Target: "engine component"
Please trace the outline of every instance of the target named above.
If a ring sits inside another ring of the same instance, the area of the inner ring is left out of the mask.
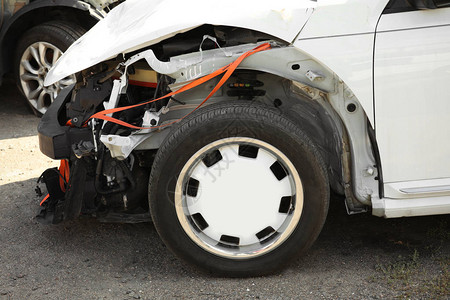
[[[112,84],[111,80],[107,80],[101,83],[101,79],[105,78],[105,73],[99,73],[86,78],[82,84],[77,84],[72,93],[72,97],[70,103],[67,104],[67,117],[72,119],[72,124],[78,127],[82,127],[82,126],[103,102],[111,94]]]
[[[256,89],[255,88],[264,86],[264,83],[256,79],[255,73],[247,72],[243,72],[241,71],[236,74],[237,78],[236,82],[228,84],[228,88],[227,95],[231,97],[238,97],[238,99],[251,100],[258,96],[263,96],[266,94],[266,90]]]

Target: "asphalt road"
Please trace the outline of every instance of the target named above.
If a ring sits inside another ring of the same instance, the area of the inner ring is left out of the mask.
[[[36,129],[39,119],[33,116],[21,100],[14,85],[8,81],[0,90],[0,299],[228,299],[377,299],[381,298],[446,299],[450,297],[449,285],[450,277],[450,220],[449,215],[385,220],[374,217],[369,214],[347,216],[342,200],[334,197],[325,227],[316,243],[305,256],[294,262],[282,273],[267,277],[240,279],[218,278],[199,273],[176,258],[165,248],[151,223],[141,224],[103,224],[90,217],[55,226],[45,226],[37,223],[34,217],[38,211],[39,198],[35,194],[34,189],[37,178],[44,169],[58,164],[40,154],[37,141]]]

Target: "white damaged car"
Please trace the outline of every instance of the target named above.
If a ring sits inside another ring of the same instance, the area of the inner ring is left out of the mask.
[[[61,161],[60,169],[46,169],[39,181],[45,184],[47,193],[42,193],[41,211],[37,218],[44,223],[57,223],[83,215],[92,215],[103,221],[138,222],[152,220],[164,243],[179,257],[205,271],[226,276],[254,276],[275,272],[308,249],[318,236],[326,218],[331,192],[344,196],[348,214],[367,212],[386,218],[450,213],[450,35],[450,0],[336,0],[224,1],[128,0],[118,6],[67,50],[45,78],[48,86],[74,73],[78,81],[61,92],[42,118],[38,128],[41,152]],[[139,73],[142,78],[157,76],[157,85],[131,85],[130,77]]]

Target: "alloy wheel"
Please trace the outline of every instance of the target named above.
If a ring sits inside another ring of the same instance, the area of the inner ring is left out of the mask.
[[[44,81],[45,77],[56,62],[62,55],[62,51],[52,44],[45,42],[37,42],[32,44],[24,51],[20,61],[19,73],[20,83],[25,96],[33,108],[43,115],[56,97],[60,90],[76,82],[75,75],[68,76],[60,81],[47,87],[44,86]]]

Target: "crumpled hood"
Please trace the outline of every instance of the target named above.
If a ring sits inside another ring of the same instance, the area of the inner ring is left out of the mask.
[[[107,17],[99,22],[88,32],[73,44],[64,54],[50,71],[45,80],[45,85],[50,85],[70,75],[92,66],[100,62],[116,56],[121,53],[127,53],[159,42],[175,35],[205,24],[221,25],[246,28],[263,32],[289,42],[293,40],[308,20],[317,2],[310,0],[262,0],[258,1],[232,0],[223,1],[205,0],[182,1],[178,0],[128,0],[112,10]]]

